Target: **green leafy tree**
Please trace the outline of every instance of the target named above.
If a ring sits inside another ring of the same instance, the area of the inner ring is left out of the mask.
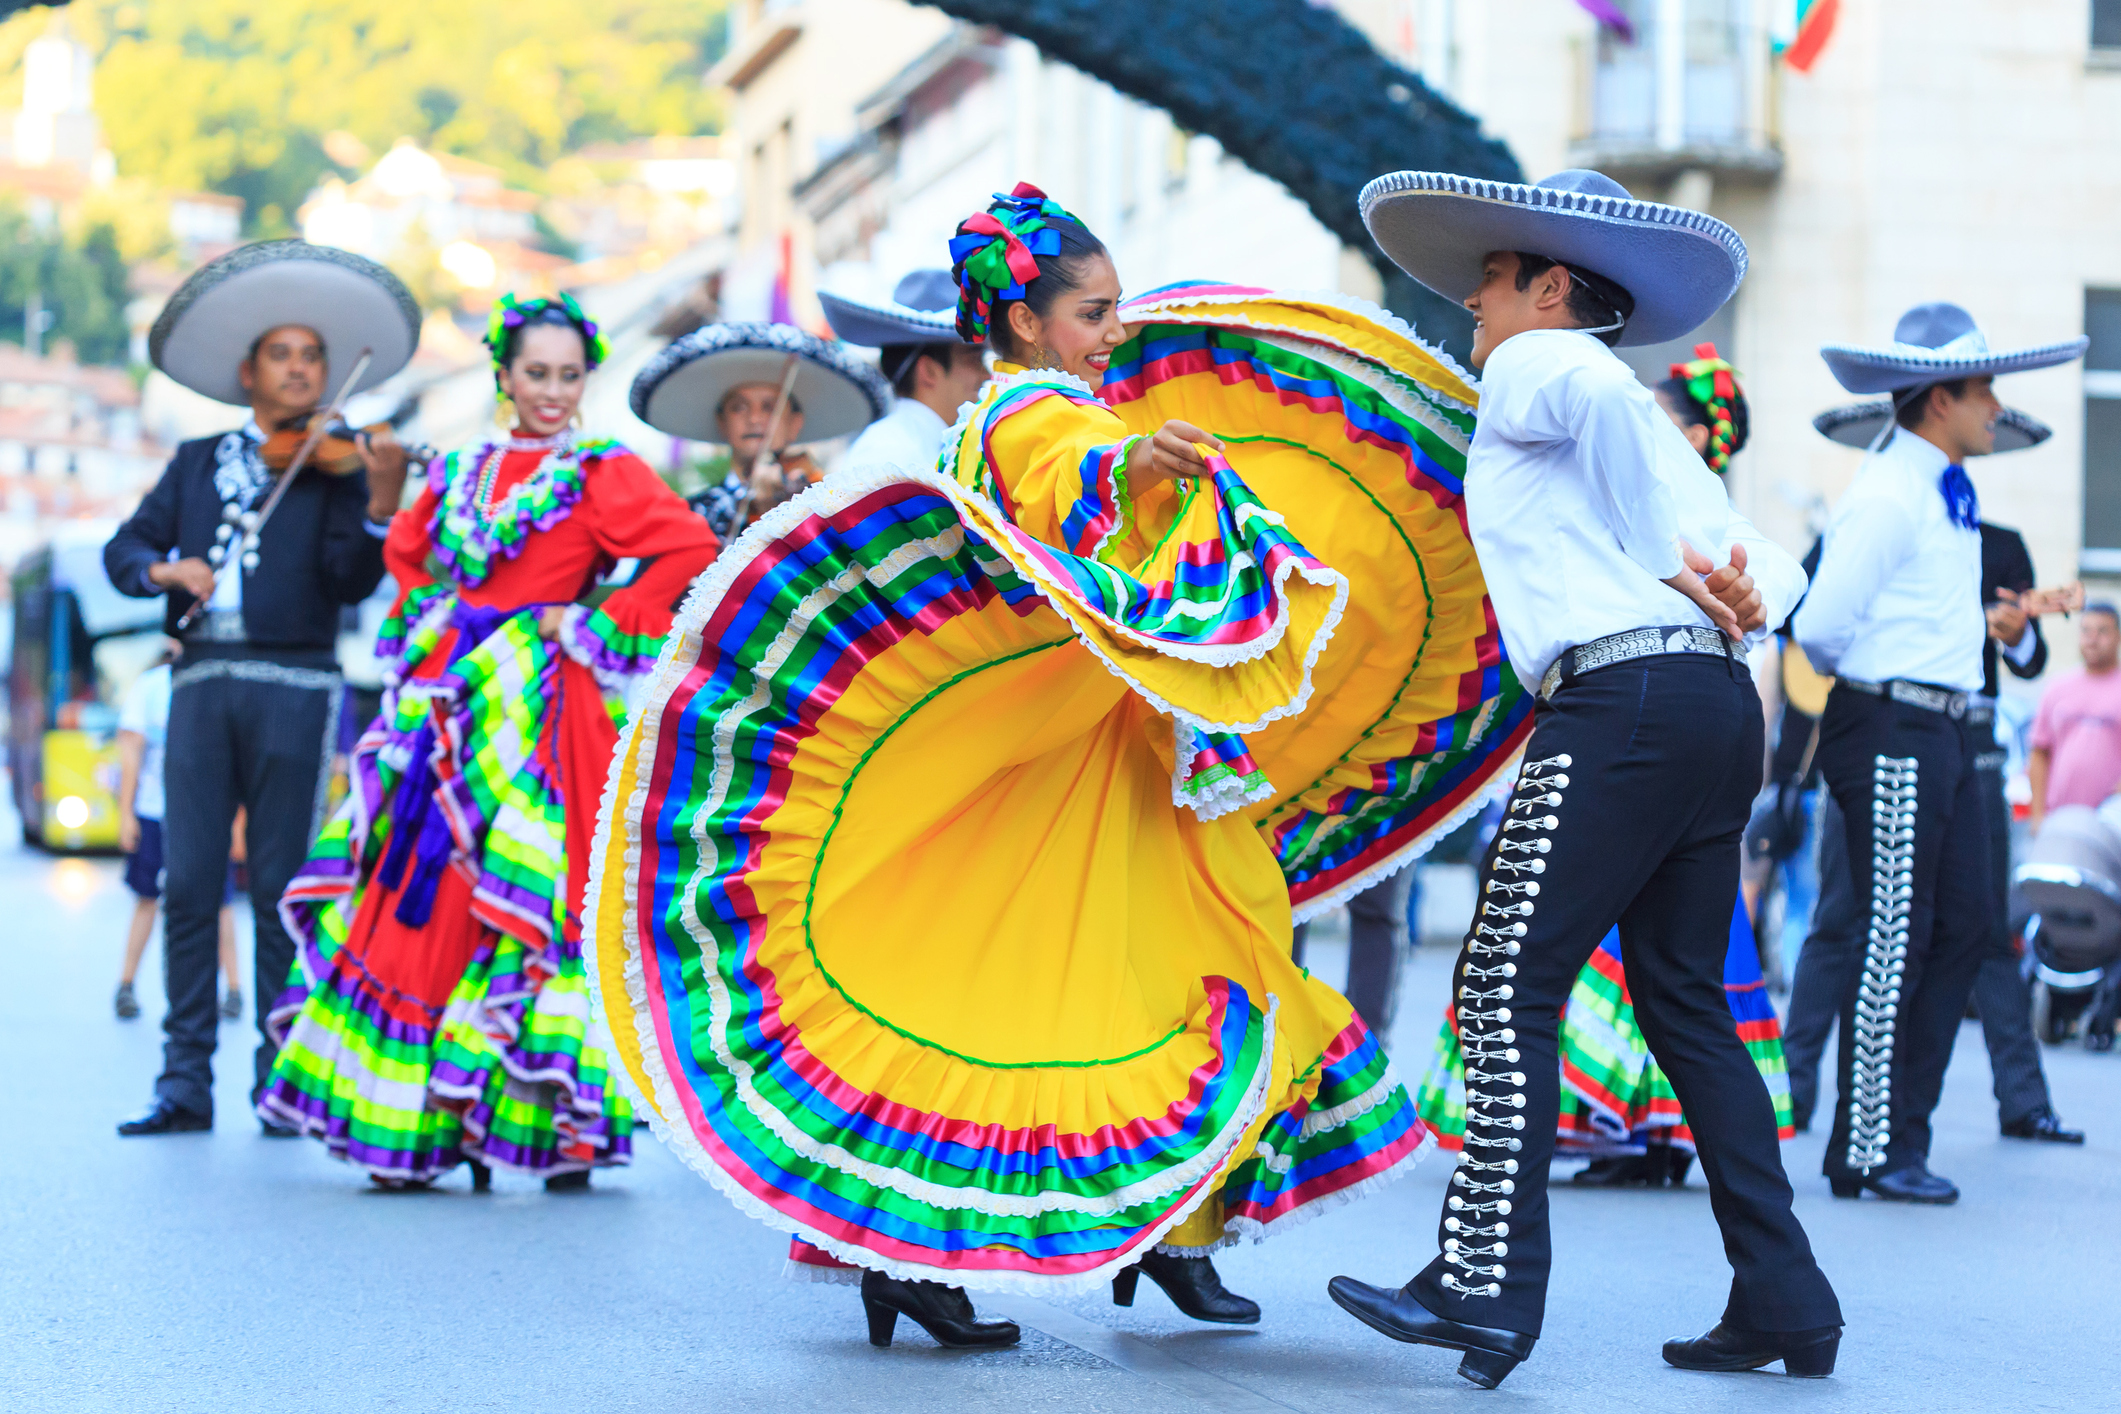
[[[324,134],[344,130],[380,154],[399,136],[502,168],[512,183],[542,191],[545,171],[556,159],[590,142],[716,131],[720,114],[700,79],[723,41],[725,0],[340,0],[273,6],[240,0],[78,0],[66,12],[72,32],[97,53],[96,108],[120,171],[172,190],[213,190],[244,197],[251,234],[283,234],[315,181],[335,168],[323,148]],[[40,9],[0,24],[1,106],[19,92],[19,54],[51,21]]]
[[[15,204],[0,202],[0,339],[20,345],[27,341],[26,319],[33,301],[41,298],[41,309],[51,318],[43,339],[47,350],[54,339],[71,339],[82,362],[108,364],[123,363],[128,348],[126,266],[119,254],[116,234],[109,225],[95,225],[79,242],[40,228]]]

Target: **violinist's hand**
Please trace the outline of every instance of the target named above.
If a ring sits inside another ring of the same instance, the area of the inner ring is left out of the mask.
[[[1198,447],[1204,446],[1218,453],[1224,450],[1223,442],[1190,423],[1173,419],[1165,422],[1147,443],[1137,444],[1137,448],[1147,447],[1146,455],[1138,449],[1130,461],[1129,469],[1136,481],[1136,491],[1146,490],[1166,481],[1197,478],[1208,474],[1208,469]]]
[[[214,571],[203,558],[193,557],[170,562],[154,562],[147,569],[147,579],[157,587],[178,589],[202,601],[212,594],[214,586]]]
[[[541,611],[538,621],[538,636],[546,642],[558,642],[567,606],[561,605],[552,605]]]
[[[1685,568],[1679,574],[1662,581],[1698,605],[1721,631],[1734,640],[1765,626],[1764,604],[1752,577],[1745,573],[1747,558],[1742,545],[1733,544],[1730,562],[1719,568],[1690,545],[1681,544]]]
[[[362,433],[355,437],[355,447],[366,471],[369,490],[368,520],[379,525],[386,523],[401,509],[408,468],[408,457],[405,447],[386,429],[376,434]]]
[[[1998,602],[1985,607],[1989,636],[2008,646],[2014,647],[2023,639],[2030,613],[2038,612],[2032,606],[2037,600],[2038,591],[2029,592],[2023,597],[2008,588],[1998,587]]]

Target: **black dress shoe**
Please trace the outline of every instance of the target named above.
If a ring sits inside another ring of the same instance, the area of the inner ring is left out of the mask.
[[[213,1124],[212,1115],[183,1109],[166,1100],[158,1098],[139,1114],[117,1125],[117,1133],[123,1137],[151,1136],[175,1133],[211,1131]]]
[[[932,1282],[899,1280],[870,1269],[862,1274],[861,1294],[868,1322],[870,1344],[880,1348],[889,1348],[899,1314],[915,1320],[939,1345],[954,1349],[1002,1348],[1018,1343],[1020,1330],[1013,1321],[979,1321],[965,1290]]]
[[[1114,1305],[1132,1306],[1140,1275],[1146,1273],[1184,1315],[1205,1322],[1239,1325],[1258,1324],[1262,1313],[1257,1303],[1227,1290],[1209,1258],[1177,1256],[1150,1250],[1139,1263],[1116,1273],[1113,1282]]]
[[[1665,1180],[1667,1162],[1663,1150],[1653,1150],[1641,1155],[1614,1155],[1597,1159],[1571,1177],[1572,1186],[1611,1188],[1635,1186],[1661,1186]]]
[[[2042,1108],[2027,1117],[2000,1125],[2000,1132],[2005,1137],[2043,1142],[2082,1145],[2085,1141],[2084,1131],[2064,1128],[2052,1109]]]
[[[544,1189],[549,1193],[577,1191],[587,1191],[590,1187],[590,1169],[581,1169],[553,1175],[544,1179]]]
[[[1872,1177],[1835,1178],[1829,1181],[1835,1197],[1856,1198],[1866,1189],[1884,1200],[1933,1205],[1955,1204],[1960,1195],[1956,1186],[1946,1179],[1929,1172],[1920,1160],[1896,1170]]]
[[[262,1118],[260,1124],[261,1133],[264,1137],[272,1139],[291,1139],[301,1137],[301,1132],[298,1128]]]
[[[1673,1366],[1690,1370],[1728,1372],[1756,1370],[1780,1359],[1788,1376],[1820,1379],[1833,1373],[1841,1331],[1839,1325],[1802,1332],[1753,1332],[1720,1323],[1707,1334],[1694,1339],[1666,1341],[1662,1357]]]
[[[1464,1352],[1457,1373],[1483,1388],[1495,1388],[1533,1349],[1537,1338],[1520,1332],[1476,1326],[1451,1320],[1433,1313],[1416,1299],[1410,1287],[1395,1290],[1380,1288],[1341,1275],[1329,1281],[1329,1296],[1340,1306],[1383,1335],[1405,1342],[1432,1345]]]

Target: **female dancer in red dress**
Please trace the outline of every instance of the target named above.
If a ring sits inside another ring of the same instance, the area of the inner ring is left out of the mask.
[[[465,1159],[482,1189],[495,1165],[546,1178],[547,1189],[586,1186],[590,1167],[630,1161],[632,1110],[612,1085],[601,1024],[593,1018],[581,961],[580,910],[592,833],[628,681],[653,663],[682,592],[718,549],[713,532],[639,459],[613,441],[577,439],[569,428],[604,343],[572,299],[519,301],[508,295],[496,306],[488,335],[500,396],[515,407],[514,436],[435,459],[416,505],[394,518],[385,552],[402,594],[378,648],[390,671],[383,711],[355,748],[350,795],[280,903],[299,950],[296,969],[271,1018],[283,1049],[258,1106],[265,1117],[318,1138],[385,1187],[421,1187]],[[642,562],[633,580],[590,606],[600,579],[624,558]]]

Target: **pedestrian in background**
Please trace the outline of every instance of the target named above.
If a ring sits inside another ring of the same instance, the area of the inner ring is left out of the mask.
[[[2051,683],[2042,698],[2031,730],[2028,771],[2031,794],[2029,826],[2037,834],[2050,808],[2071,803],[2097,807],[2121,784],[2121,659],[2121,616],[2112,603],[2100,602],[2085,607],[2078,635],[2083,668]]]
[[[164,864],[163,818],[165,803],[163,767],[173,668],[167,656],[134,680],[121,706],[117,742],[121,766],[119,837],[126,858],[124,881],[136,899],[114,1002],[115,1015],[122,1020],[136,1019],[141,1011],[134,991],[137,972],[159,910]],[[241,1017],[243,998],[237,954],[232,896],[224,900],[219,921],[219,964],[226,983],[219,1014],[225,1019]]]

